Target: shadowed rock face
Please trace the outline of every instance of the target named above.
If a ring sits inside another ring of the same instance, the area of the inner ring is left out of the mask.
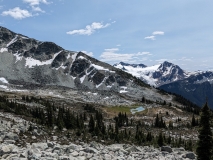
[[[15,33],[3,27],[0,27],[0,44],[4,43],[8,43],[9,41],[15,37]]]
[[[199,106],[202,106],[205,102],[207,97],[213,97],[213,73],[210,71],[206,72],[204,72],[198,73],[187,78],[179,81],[168,84],[167,84],[160,86],[160,89],[162,89],[172,93],[175,93],[181,95],[189,100],[193,102]],[[213,108],[213,100],[210,98],[209,98],[208,102],[210,107]]]
[[[86,70],[89,66],[90,64],[84,59],[79,59],[75,61],[72,66],[71,71],[71,75],[75,77],[79,74],[80,74]]]
[[[105,75],[99,72],[98,72],[92,77],[94,78],[92,78],[94,83],[97,85],[99,84],[104,80],[105,76]]]
[[[53,68],[57,68],[61,66],[65,61],[66,63],[67,57],[67,53],[63,51],[64,52],[62,52],[56,56],[51,65]],[[65,65],[66,66],[70,65],[69,64],[68,61]]]

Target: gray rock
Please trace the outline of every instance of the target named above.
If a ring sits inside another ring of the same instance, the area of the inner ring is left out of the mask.
[[[195,154],[192,152],[188,152],[190,153],[186,153],[185,157],[191,159],[195,159]]]
[[[141,152],[141,148],[140,150],[139,148],[135,146],[132,146],[126,149],[127,152]]]
[[[74,157],[76,157],[80,154],[79,153],[75,151],[70,154]]]
[[[43,151],[48,148],[48,147],[47,143],[33,143],[32,146],[32,148],[36,148],[42,151]]]
[[[95,149],[90,147],[88,147],[82,150],[85,152],[88,153],[98,153],[98,150]]]
[[[165,151],[170,153],[173,152],[172,148],[169,146],[162,146],[161,149],[161,151]]]
[[[71,159],[67,156],[59,156],[59,160],[69,160]]]
[[[47,142],[48,147],[53,148],[55,144],[52,142]]]
[[[19,138],[17,134],[10,132],[6,134],[4,138],[4,140],[15,140],[15,141],[19,140]]]

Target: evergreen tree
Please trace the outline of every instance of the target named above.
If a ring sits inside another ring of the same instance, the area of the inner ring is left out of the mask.
[[[95,122],[92,115],[90,116],[89,125],[89,132],[93,132],[95,128]]]
[[[160,147],[163,146],[163,137],[162,132],[160,132],[158,138],[157,143],[158,141],[158,144]]]
[[[195,118],[193,113],[193,115],[191,125],[192,127],[196,126],[196,123]]]
[[[213,143],[212,134],[210,126],[210,119],[211,115],[210,114],[210,110],[208,106],[207,101],[201,110],[200,125],[199,135],[198,138],[199,138],[197,150],[198,160],[211,160],[213,158],[212,153]]]

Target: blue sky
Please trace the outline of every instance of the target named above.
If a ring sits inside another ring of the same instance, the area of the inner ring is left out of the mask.
[[[159,1],[155,0],[131,0],[133,1],[123,0],[0,0],[0,25],[13,31],[41,41],[51,41],[57,44],[67,50],[76,51],[83,51],[97,59],[112,64],[122,61],[130,63],[142,63],[149,66],[159,63],[166,60],[178,65],[184,69],[189,71],[213,69],[213,8],[213,0],[171,0],[173,1],[163,0]]]

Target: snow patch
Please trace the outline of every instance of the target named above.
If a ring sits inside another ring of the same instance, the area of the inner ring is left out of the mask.
[[[70,54],[70,52],[67,57],[68,60],[71,56]]]
[[[1,48],[0,53],[7,52],[9,50],[6,48]]]
[[[120,90],[120,93],[125,93],[129,91],[126,91],[127,87],[126,86],[123,86],[119,88],[123,90]]]
[[[74,62],[78,53],[74,53],[71,57],[72,57],[73,61]]]
[[[4,85],[0,85],[0,88],[7,89],[8,87]]]
[[[41,61],[34,59],[31,57],[26,58],[26,62],[25,67],[29,66],[27,67],[32,68],[35,66],[48,65],[52,63],[56,56],[62,52],[61,50],[60,52],[59,52],[55,54],[54,55],[52,59],[45,61]]]
[[[85,57],[81,56],[79,56],[78,59],[87,59]]]
[[[13,54],[16,58],[16,62],[15,63],[18,61],[22,60],[23,57],[18,54],[18,52],[14,54]]]
[[[0,77],[0,81],[3,83],[9,84],[8,83],[8,82],[4,77]]]
[[[92,66],[98,70],[103,70],[108,71],[110,70],[98,65],[92,64]]]
[[[77,78],[72,76],[70,77],[74,80]]]
[[[18,37],[16,34],[15,38],[12,39],[7,45],[7,47],[16,42],[17,41],[17,37]]]
[[[85,74],[84,76],[80,78],[81,83],[83,83],[84,80],[86,76]]]
[[[22,39],[30,39],[27,37],[21,36]]]

